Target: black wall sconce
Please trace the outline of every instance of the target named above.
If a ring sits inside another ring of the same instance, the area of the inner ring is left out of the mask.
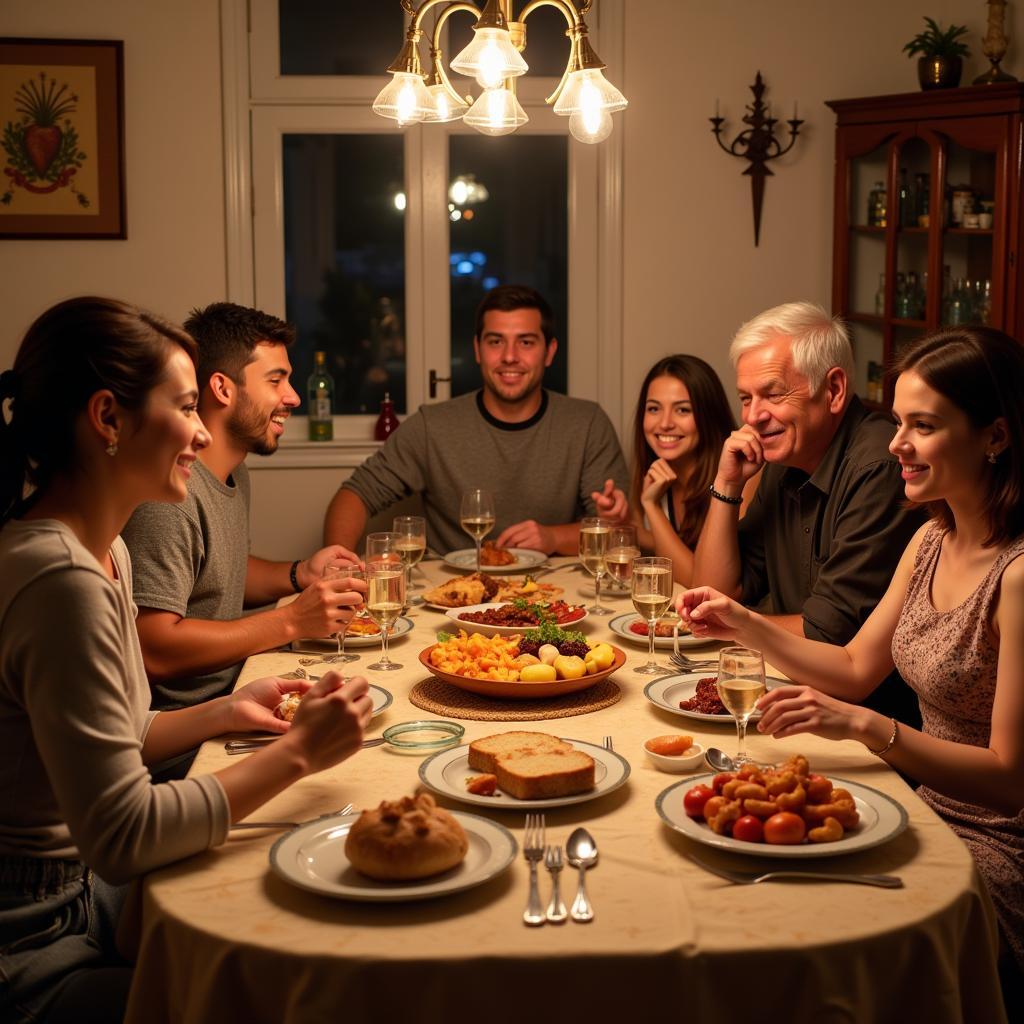
[[[793,117],[786,122],[789,126],[789,141],[784,147],[775,136],[775,126],[780,122],[771,116],[770,105],[765,105],[762,100],[766,87],[759,70],[751,88],[755,102],[747,107],[748,112],[741,120],[748,126],[728,146],[722,139],[722,130],[725,118],[719,116],[717,99],[715,116],[710,118],[712,129],[721,148],[729,154],[749,161],[748,167],[741,173],[750,177],[753,208],[755,247],[759,244],[760,225],[766,178],[774,173],[767,165],[769,161],[783,155],[792,149],[804,121],[797,118],[797,107],[794,101]]]

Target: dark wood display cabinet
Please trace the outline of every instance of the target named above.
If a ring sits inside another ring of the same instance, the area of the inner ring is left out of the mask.
[[[835,163],[833,309],[850,324],[856,362],[855,390],[868,401],[887,405],[891,402],[890,384],[883,385],[882,371],[905,344],[928,329],[947,323],[987,322],[1024,341],[1024,304],[1020,299],[1021,208],[1024,83],[1001,84],[828,102],[837,116]]]

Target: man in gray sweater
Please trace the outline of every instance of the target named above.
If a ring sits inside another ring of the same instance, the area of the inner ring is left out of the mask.
[[[533,289],[512,285],[495,288],[485,296],[477,312],[474,352],[482,373],[482,390],[437,404],[421,406],[338,490],[327,511],[324,542],[355,547],[369,516],[412,493],[421,493],[428,527],[428,543],[441,552],[467,546],[470,541],[458,523],[461,494],[478,487],[495,495],[497,546],[529,548],[547,553],[577,553],[579,518],[596,513],[614,519],[625,518],[627,507],[620,487],[626,480],[626,464],[610,421],[597,404],[543,390],[543,374],[554,358],[558,343],[553,336],[553,313],[547,301]]]

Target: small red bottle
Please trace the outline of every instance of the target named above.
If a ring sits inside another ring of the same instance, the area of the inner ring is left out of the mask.
[[[391,434],[398,428],[400,422],[395,412],[389,393],[385,393],[379,416],[374,429],[374,439],[378,441],[386,441]]]

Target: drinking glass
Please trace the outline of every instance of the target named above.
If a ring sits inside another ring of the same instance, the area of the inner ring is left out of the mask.
[[[406,591],[424,589],[413,583],[412,574],[414,568],[424,556],[426,548],[426,525],[424,517],[412,516],[398,516],[393,521],[392,532],[399,537],[394,547],[407,571],[406,580]]]
[[[745,753],[745,737],[748,720],[755,709],[756,703],[766,692],[764,659],[760,651],[737,646],[722,648],[720,655],[717,688],[722,703],[735,719],[737,724],[738,752],[734,759],[738,763],[749,763],[753,760]]]
[[[472,537],[476,546],[476,571],[481,572],[481,547],[483,538],[493,529],[496,517],[493,497],[490,492],[478,489],[466,492],[462,495],[460,510],[460,523],[464,531]]]
[[[367,667],[372,670],[389,671],[400,669],[403,665],[389,661],[388,652],[389,632],[403,610],[405,602],[405,568],[396,560],[367,561],[366,571],[367,589],[366,608],[370,618],[381,628],[382,642],[381,659]]]
[[[581,520],[579,539],[579,553],[580,559],[586,570],[595,577],[595,603],[588,610],[591,615],[610,615],[610,610],[601,606],[600,601],[601,580],[607,571],[606,558],[613,522],[596,517],[586,517]]]
[[[397,545],[400,539],[396,532],[389,531],[387,532],[376,532],[367,534],[365,549],[365,563],[376,560],[398,561]]]
[[[637,544],[636,528],[630,525],[613,526],[609,535],[608,548],[605,558],[606,569],[609,576],[619,587],[620,592],[629,589],[632,577],[632,564],[634,559],[640,557],[641,552]]]
[[[335,634],[337,642],[337,654],[325,656],[324,661],[328,663],[349,663],[359,659],[358,655],[346,653],[345,648],[345,639],[349,623],[347,620]],[[322,577],[326,579],[349,578],[356,579],[365,579],[365,575],[357,569],[333,564],[329,564],[323,568]]]
[[[665,675],[668,670],[658,665],[654,659],[656,629],[658,621],[667,610],[671,602],[673,589],[672,560],[664,557],[641,557],[633,559],[632,567],[631,595],[635,610],[648,622],[648,663],[634,671],[640,674]]]

